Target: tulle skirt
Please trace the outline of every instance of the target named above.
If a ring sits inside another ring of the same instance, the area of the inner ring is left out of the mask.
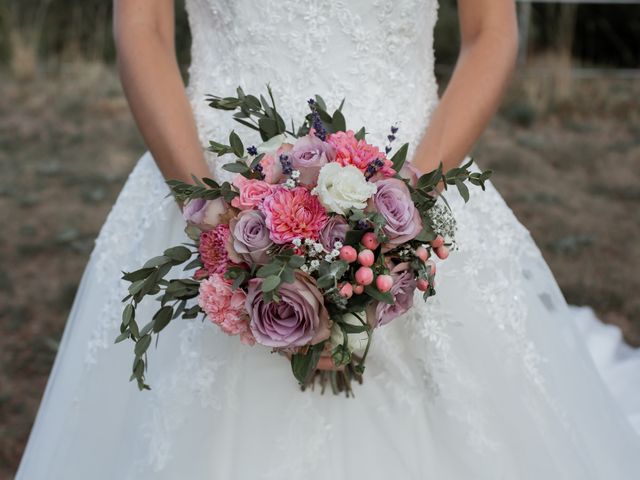
[[[153,390],[141,393],[128,379],[133,358],[131,343],[114,344],[126,287],[119,279],[121,271],[132,269],[169,246],[185,241],[184,223],[150,155],[146,153],[132,173],[101,232],[79,289],[17,478],[21,480],[52,479],[241,479],[326,478],[409,479],[636,479],[640,470],[640,439],[627,418],[639,414],[638,389],[625,389],[629,374],[618,373],[617,392],[631,400],[622,409],[603,382],[554,279],[535,244],[491,185],[485,193],[474,192],[466,206],[455,194],[448,197],[458,221],[458,249],[438,267],[436,295],[425,303],[419,295],[411,312],[375,332],[363,384],[354,386],[354,399],[318,389],[300,391],[285,359],[260,346],[246,347],[208,322],[176,320],[163,331],[157,348],[150,348],[148,381]],[[155,306],[140,309],[139,322],[143,325]],[[596,329],[583,320],[584,331]]]

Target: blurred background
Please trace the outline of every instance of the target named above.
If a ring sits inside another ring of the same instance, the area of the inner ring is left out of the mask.
[[[111,35],[111,2],[103,0],[0,0],[0,217],[3,223],[0,232],[0,478],[9,478],[17,466],[53,362],[71,303],[95,238],[126,177],[145,148],[130,115],[114,66],[115,53]],[[495,170],[494,183],[536,240],[570,304],[593,306],[602,321],[619,325],[629,345],[640,346],[640,241],[640,37],[640,1],[577,1],[569,2],[518,2],[522,40],[518,70],[498,115],[475,149],[474,156],[481,165]],[[436,37],[437,74],[443,88],[454,65],[459,44],[455,1],[441,0]],[[177,42],[180,61],[186,78],[190,40],[186,14],[177,0]]]

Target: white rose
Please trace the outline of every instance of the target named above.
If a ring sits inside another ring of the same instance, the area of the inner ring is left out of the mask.
[[[377,189],[376,185],[367,181],[363,173],[356,167],[352,165],[343,166],[335,162],[324,165],[320,171],[318,178],[317,186],[315,190],[321,203],[330,211],[339,214],[344,215],[350,209],[362,210],[366,207],[368,199],[376,193]]]
[[[366,331],[358,333],[353,333],[347,334],[347,348],[351,353],[362,354],[366,348],[368,340],[368,336]],[[332,348],[333,348],[344,343],[344,334],[342,329],[337,322],[334,322],[332,327],[330,339]],[[351,313],[348,313],[342,316],[342,322],[345,323],[356,326],[360,326],[363,324],[357,316]],[[365,320],[365,315],[363,312],[358,315]]]

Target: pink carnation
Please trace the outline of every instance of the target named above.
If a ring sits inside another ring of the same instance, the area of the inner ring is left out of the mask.
[[[240,195],[232,199],[231,204],[234,207],[243,210],[253,209],[259,205],[266,196],[270,195],[273,186],[265,181],[253,179],[248,179],[241,175],[237,175],[233,181],[234,186],[236,186]]]
[[[291,242],[294,238],[306,238],[317,239],[321,231],[328,221],[328,217],[324,208],[316,196],[312,195],[305,187],[297,187],[290,190],[282,187],[275,189],[273,193],[264,200],[261,207],[265,215],[265,220],[267,227],[270,231],[270,239],[277,244],[283,244]]]
[[[201,259],[205,269],[211,274],[222,274],[226,271],[227,267],[230,262],[228,256],[226,248],[226,244],[230,234],[230,230],[228,224],[220,224],[213,229],[203,232],[200,236],[199,251]]]
[[[333,133],[328,137],[327,142],[335,148],[336,152],[335,161],[344,166],[349,165],[354,165],[364,173],[366,172],[368,166],[377,159],[381,159],[384,163],[379,172],[387,178],[396,174],[392,167],[392,162],[376,147],[367,143],[363,140],[356,139],[353,130],[347,130],[349,131]]]
[[[219,326],[223,331],[229,335],[239,335],[242,343],[249,345],[255,344],[255,339],[250,329],[248,313],[245,308],[246,294],[242,289],[232,290],[232,284],[219,274],[214,274],[200,284],[198,301],[199,305],[213,323]]]

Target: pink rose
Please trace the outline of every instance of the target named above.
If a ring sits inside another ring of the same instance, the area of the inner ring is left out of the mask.
[[[234,207],[243,210],[253,209],[259,205],[265,197],[271,194],[273,186],[265,181],[253,179],[248,179],[241,175],[238,175],[234,178],[233,183],[239,191],[239,196],[232,199],[231,204]]]
[[[278,159],[278,154],[265,154],[260,163],[264,177],[264,181],[270,184],[276,184],[280,183],[283,177],[282,165]]]
[[[210,321],[219,326],[227,335],[239,335],[242,343],[249,345],[255,344],[255,339],[250,329],[248,315],[245,307],[246,293],[241,289],[232,290],[232,283],[226,280],[219,274],[214,274],[200,283],[199,291],[198,304],[206,314]]]
[[[320,170],[325,164],[334,160],[335,156],[335,148],[330,144],[321,140],[312,134],[298,138],[289,154],[292,164],[293,169],[300,171],[299,181],[304,184],[309,185],[315,184]]]

